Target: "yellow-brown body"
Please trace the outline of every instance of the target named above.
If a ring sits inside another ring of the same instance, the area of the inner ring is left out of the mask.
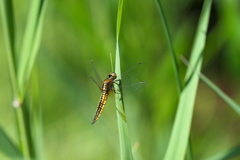
[[[114,73],[109,73],[109,78],[105,79],[103,83],[102,84],[101,89],[102,95],[101,93],[100,101],[99,101],[97,109],[93,120],[92,123],[93,124],[97,121],[101,114],[105,105],[110,91],[114,89],[113,84],[116,78],[116,74]]]

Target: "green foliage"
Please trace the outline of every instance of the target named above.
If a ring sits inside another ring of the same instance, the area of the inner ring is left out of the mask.
[[[174,124],[170,139],[169,145],[166,153],[165,160],[184,159],[187,146],[188,138],[189,136],[192,119],[194,105],[198,84],[199,79],[198,74],[193,71],[200,72],[201,67],[203,58],[202,55],[205,45],[206,37],[206,33],[210,14],[210,10],[212,1],[210,0],[206,0],[203,7],[200,17],[192,50],[191,52],[190,65],[194,67],[194,71],[193,68],[188,68],[185,78],[185,85],[183,90],[180,95],[180,99],[178,103],[178,107]]]
[[[121,160],[131,160],[133,159],[132,152],[132,148],[131,146],[129,133],[127,124],[127,120],[125,112],[125,108],[123,99],[123,95],[122,90],[118,87],[121,86],[121,81],[119,83],[114,85],[114,87],[117,91],[121,91],[119,93],[115,95],[116,106],[116,110],[118,122],[119,137],[120,143],[120,148]],[[121,66],[120,60],[119,41],[119,37],[121,25],[122,17],[123,0],[119,0],[118,13],[117,17],[116,38],[116,52],[115,69],[115,73],[116,73],[118,77],[116,78],[119,80],[121,80]]]
[[[12,149],[22,153],[14,154],[9,154],[5,149],[1,147],[4,153],[7,153],[8,158],[16,158],[16,155],[19,159],[23,155],[24,159],[38,158],[40,157],[35,157],[35,151],[33,145],[32,134],[35,132],[31,132],[31,128],[37,127],[37,124],[32,125],[31,122],[30,113],[36,120],[37,113],[27,109],[29,109],[26,100],[25,95],[25,91],[28,85],[27,81],[29,81],[40,43],[41,32],[42,28],[43,19],[43,15],[45,8],[45,4],[44,0],[39,0],[30,2],[29,10],[26,27],[25,34],[23,37],[23,41],[20,52],[15,48],[16,44],[16,38],[14,18],[13,5],[12,1],[7,1],[3,0],[1,3],[1,11],[3,28],[7,53],[8,61],[9,73],[11,81],[12,92],[13,94],[12,103],[15,110],[16,120],[16,127],[18,135],[18,142],[19,148],[17,149],[12,148]],[[8,138],[3,145],[14,146],[9,144],[12,143],[6,134],[1,134],[1,139]]]
[[[1,140],[0,146],[0,150],[9,157],[12,157],[13,159],[16,158],[22,158],[22,155],[19,150],[15,145],[16,144],[13,144],[12,140],[9,139],[9,138],[2,128],[0,126],[0,142]]]
[[[240,147],[238,144],[238,146],[231,148],[227,150],[222,151],[219,153],[204,160],[224,160],[231,159],[235,158],[240,155]]]

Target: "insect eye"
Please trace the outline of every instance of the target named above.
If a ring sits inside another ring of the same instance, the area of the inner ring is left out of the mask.
[[[113,75],[109,74],[108,77],[111,78],[112,76]]]

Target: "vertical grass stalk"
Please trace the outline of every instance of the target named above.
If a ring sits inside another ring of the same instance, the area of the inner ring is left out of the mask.
[[[19,139],[19,148],[23,155],[23,156],[26,160],[30,159],[30,151],[29,140],[30,142],[29,138],[31,138],[27,136],[26,126],[27,124],[25,123],[23,110],[22,107],[17,107],[15,110],[16,117],[17,123],[17,128]]]
[[[19,95],[19,99],[21,102],[24,98],[25,91],[26,89],[27,83],[29,79],[37,53],[38,49],[40,45],[42,27],[43,23],[43,19],[46,8],[46,1],[44,0],[36,0],[34,1],[30,1],[30,6],[29,15],[27,23],[23,40],[22,48],[21,48],[18,67],[18,75]]]
[[[25,92],[26,87],[27,89],[27,83],[29,79],[37,53],[40,43],[41,32],[42,28],[43,18],[46,6],[46,2],[43,0],[38,0],[30,1],[29,12],[29,16],[27,19],[27,23],[23,40],[22,48],[20,54],[16,56],[15,45],[15,39],[14,20],[12,2],[11,0],[1,0],[0,3],[4,36],[5,40],[10,75],[13,94],[13,105],[15,108],[16,113],[17,127],[19,138],[19,147],[25,159],[35,158],[33,156],[34,150],[32,153],[31,149],[33,145],[30,134],[31,134],[30,128],[32,128],[31,123],[27,119],[30,116],[25,114],[32,114],[27,111],[28,107],[24,105],[22,106],[24,98]]]
[[[2,19],[3,33],[5,42],[8,65],[11,83],[13,98],[16,100],[18,96],[18,89],[16,73],[16,67],[17,63],[16,62],[15,43],[15,33],[14,16],[12,2],[12,0],[1,0],[0,3],[1,15]]]
[[[17,82],[16,65],[17,67],[16,59],[16,55],[14,45],[15,47],[15,40],[14,42],[15,37],[14,20],[13,8],[12,1],[10,0],[3,0],[1,1],[0,1],[2,20],[3,30],[5,41],[7,58],[8,60],[8,65],[11,82],[13,97],[13,106],[20,106],[17,102],[18,96],[18,86]],[[27,141],[24,122],[23,114],[21,109],[20,108],[16,108],[15,113],[16,113],[17,121],[17,127],[19,138],[19,149],[25,158],[28,159],[29,155]]]
[[[173,47],[171,38],[170,33],[168,27],[168,26],[164,13],[162,6],[160,2],[160,0],[155,0],[156,5],[159,12],[160,18],[162,22],[165,34],[170,51],[171,56],[173,65],[173,67],[175,75],[176,83],[178,91],[179,96],[180,95],[182,91],[182,86],[180,78],[179,68],[179,64],[178,66],[176,55]],[[191,145],[190,136],[189,138],[187,150],[187,158],[188,160],[192,160],[193,158],[192,150]]]
[[[45,159],[44,157],[43,144],[43,140],[42,129],[43,131],[42,122],[42,112],[40,103],[39,99],[39,95],[38,78],[38,72],[36,67],[34,67],[32,76],[31,77],[31,90],[30,97],[31,101],[30,105],[32,112],[31,116],[30,114],[31,124],[31,132],[33,139],[34,142],[33,142],[35,153],[35,159],[37,160],[41,160]]]
[[[171,37],[169,31],[167,22],[161,5],[160,0],[155,0],[156,5],[159,12],[160,18],[162,22],[165,34],[167,41],[170,51],[173,64],[173,65],[175,76],[178,92],[180,94],[182,90],[182,86],[180,78],[179,67],[177,61],[176,55],[173,47]]]
[[[190,130],[194,105],[195,97],[196,95],[199,78],[195,71],[199,72],[201,68],[202,60],[202,53],[204,49],[205,45],[208,23],[210,15],[210,11],[212,0],[205,0],[204,3],[197,29],[193,46],[191,53],[190,64],[192,66],[194,66],[194,70],[190,68],[188,68],[185,78],[185,87],[181,93],[175,120],[174,122],[173,129],[171,135],[170,140],[164,160],[183,160],[185,156]]]
[[[115,68],[115,72],[117,75],[117,79],[119,79],[119,85],[114,85],[116,91],[120,91],[120,93],[115,94],[116,107],[117,115],[118,128],[119,132],[120,148],[121,160],[133,160],[132,151],[130,140],[128,131],[127,120],[126,118],[122,91],[120,85],[121,87],[121,77],[120,60],[119,45],[118,40],[119,42],[119,35],[120,31],[122,14],[123,0],[119,0],[118,11],[117,19],[116,34],[116,53]]]

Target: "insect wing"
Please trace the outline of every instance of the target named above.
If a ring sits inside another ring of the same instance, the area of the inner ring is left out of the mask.
[[[143,63],[139,63],[135,65],[123,73],[122,78],[122,89],[125,91],[134,90],[138,90],[144,87],[147,83],[146,81],[140,81],[139,79],[144,69],[144,65]]]
[[[89,75],[89,76],[91,79],[99,88],[101,91],[102,80],[99,75],[93,62],[91,58],[90,62],[91,60],[91,64],[94,71],[95,77],[97,79],[95,79]]]
[[[136,90],[134,91],[141,89],[146,85],[147,85],[147,82],[145,81],[141,81],[131,84],[122,86],[123,90],[129,91],[130,90]]]

